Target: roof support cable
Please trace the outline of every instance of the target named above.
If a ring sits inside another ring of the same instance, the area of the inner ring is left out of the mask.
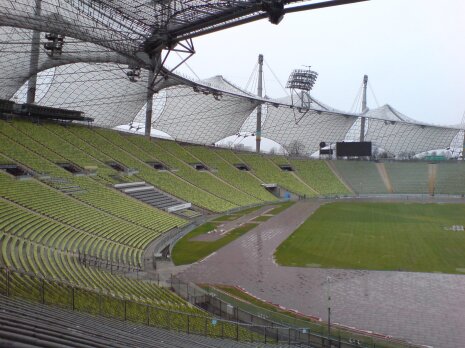
[[[351,107],[349,111],[351,113],[355,113],[357,110],[358,105],[359,107],[360,101],[360,100],[362,92],[362,83],[359,88],[355,98]]]
[[[289,96],[289,92],[288,91],[283,85],[278,78],[274,72],[268,64],[266,60],[264,60],[264,62],[267,67],[270,71],[273,76],[280,86],[287,96]]]
[[[202,80],[200,78],[190,66],[187,62],[184,63],[186,66],[198,80]],[[177,56],[181,59],[182,59],[182,57],[179,52],[175,52]]]
[[[377,99],[371,84],[372,83],[368,82],[368,85],[372,94],[377,105],[377,107],[380,107],[380,105]]]

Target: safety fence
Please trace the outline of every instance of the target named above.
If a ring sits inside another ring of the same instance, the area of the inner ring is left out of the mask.
[[[186,303],[185,310],[192,310],[192,313],[174,310],[136,302],[116,296],[110,290],[98,290],[81,287],[62,281],[43,277],[17,270],[0,267],[0,294],[9,297],[15,297],[68,309],[146,325],[185,333],[244,342],[269,343],[277,343],[290,345],[301,344],[315,346],[314,335],[309,335],[308,329],[298,329],[279,326],[268,326],[259,321],[250,325],[239,320],[227,320],[208,315],[202,315],[200,310],[194,307],[189,307]],[[330,347],[350,347],[333,341],[331,346],[327,337],[319,337],[317,346]],[[197,295],[190,299],[204,309],[209,303],[213,304],[212,300],[205,297],[203,299]]]
[[[192,283],[185,282],[177,277],[172,276],[170,282],[172,289],[180,296],[195,305],[203,308],[217,317],[230,321],[244,323],[251,325],[251,329],[258,325],[262,331],[262,339],[268,342],[272,341],[292,345],[296,345],[316,347],[333,347],[346,348],[357,347],[376,348],[423,347],[407,341],[390,338],[381,335],[371,334],[373,335],[364,334],[359,330],[350,330],[337,326],[332,326],[329,336],[327,323],[307,320],[305,318],[297,319],[246,303],[208,287],[202,288]]]

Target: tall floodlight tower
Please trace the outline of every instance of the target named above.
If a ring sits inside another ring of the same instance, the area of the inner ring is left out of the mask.
[[[256,131],[256,153],[260,153],[261,140],[261,136],[262,114],[262,105],[260,104],[257,108]],[[257,94],[260,98],[263,96],[263,90],[262,86],[263,82],[263,55],[259,53],[258,62],[259,71],[258,75]]]
[[[363,85],[362,105],[362,115],[363,115],[368,111],[367,106],[367,90],[368,76],[364,74]],[[362,116],[361,118],[360,135],[360,142],[364,142],[365,130],[366,118]]]
[[[309,110],[311,102],[310,92],[317,78],[318,74],[317,72],[311,70],[309,65],[306,69],[295,69],[291,74],[286,85],[291,91],[291,95],[292,105],[300,109]]]

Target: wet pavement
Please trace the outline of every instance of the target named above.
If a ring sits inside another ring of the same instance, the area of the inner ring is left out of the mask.
[[[247,223],[253,222],[254,219],[274,209],[275,206],[266,206],[258,209],[250,213],[231,221],[227,221],[221,222],[215,230],[203,234],[190,239],[190,240],[195,241],[214,241],[220,239],[233,230],[237,228],[242,226]]]
[[[427,273],[306,268],[278,266],[273,259],[274,250],[320,206],[320,202],[303,201],[296,204],[277,216],[272,218],[205,259],[189,267],[179,276],[183,279],[194,282],[235,285],[240,286],[260,298],[306,314],[327,319],[327,277],[331,277],[331,322],[345,325],[396,337],[408,339],[417,344],[422,344],[438,347],[465,347],[465,276]]]

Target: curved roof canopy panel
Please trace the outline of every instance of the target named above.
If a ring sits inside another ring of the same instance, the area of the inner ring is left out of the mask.
[[[418,123],[417,121],[403,114],[394,108],[390,105],[387,104],[380,107],[367,111],[364,116],[371,118],[386,120],[397,121],[402,121],[407,122]]]
[[[389,105],[386,105],[379,108],[371,110],[366,114],[368,121],[367,133],[364,140],[371,141],[376,145],[393,154],[398,155],[404,153],[419,153],[431,150],[444,149],[450,147],[453,140],[461,130],[458,128],[437,126],[435,125],[421,124],[414,120],[400,113]]]
[[[281,106],[276,107],[268,106],[268,110],[265,121],[262,127],[262,137],[268,138],[277,142],[286,148],[294,141],[302,143],[305,147],[305,153],[309,154],[318,150],[320,142],[331,142],[343,141],[347,133],[357,119],[357,116],[345,115],[333,112],[311,109],[306,112],[301,112],[296,108]]]
[[[0,21],[1,25],[35,30],[47,33],[55,33],[84,41],[98,44],[116,52],[131,54],[138,50],[139,42],[143,42],[144,37],[135,26],[132,28],[128,27],[129,22],[122,19],[109,9],[103,9],[103,4],[99,1],[59,0],[26,0],[12,1],[0,0]]]
[[[133,120],[146,101],[147,82],[148,74],[146,70],[141,70],[141,79],[137,82],[129,82],[126,73],[126,67],[115,64],[98,64],[78,63],[57,67],[50,86],[44,97],[40,100],[39,104],[43,105],[61,107],[85,112],[87,117],[94,118],[95,125],[111,128],[123,124],[127,124]],[[160,82],[162,86],[166,83],[172,84],[172,79]]]
[[[237,133],[251,112],[258,106],[260,102],[252,98],[247,94],[233,86],[221,77],[217,76],[206,80],[194,87],[182,86],[171,87],[164,90],[165,98],[163,112],[152,122],[153,128],[167,133],[177,140],[205,144],[212,144],[226,137]]]
[[[72,63],[85,62],[111,62],[125,64],[130,64],[132,60],[125,56],[98,45],[69,38],[66,40],[66,46],[59,59],[54,58],[48,55],[42,44],[39,47],[39,51],[37,69],[30,71],[31,49],[31,45],[33,30],[22,29],[10,27],[0,27],[0,70],[3,74],[0,78],[0,99],[10,99],[14,94],[32,75],[50,68]],[[41,33],[41,39],[43,42],[45,33]]]

